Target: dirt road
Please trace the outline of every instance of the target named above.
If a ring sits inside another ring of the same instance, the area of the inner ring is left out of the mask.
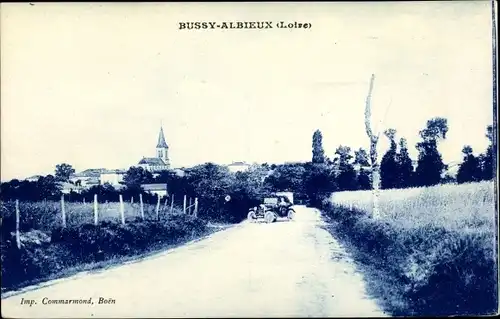
[[[355,271],[353,264],[345,251],[329,233],[319,227],[322,222],[318,210],[298,206],[295,222],[278,222],[271,224],[243,223],[233,228],[217,233],[206,239],[162,253],[140,262],[127,264],[100,272],[63,280],[53,285],[6,298],[1,303],[3,317],[31,318],[94,317],[230,317],[363,316],[385,316],[373,301],[366,296],[361,274]],[[43,304],[49,300],[91,298],[93,305]],[[99,304],[100,298],[114,302],[106,304]]]

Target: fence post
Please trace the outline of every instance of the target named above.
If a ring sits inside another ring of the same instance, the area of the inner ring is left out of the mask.
[[[62,194],[61,197],[61,205],[62,221],[62,227],[66,227],[66,216],[65,207],[64,198],[64,194]]]
[[[198,199],[196,196],[194,203],[194,217],[196,217],[197,219],[198,211]]]
[[[120,208],[121,221],[123,225],[125,225],[125,221],[124,208],[123,198],[122,194],[119,194]]]
[[[172,198],[171,202],[170,213],[172,214],[173,213],[174,199],[174,194],[172,194]]]
[[[144,209],[143,204],[142,193],[139,194],[140,204],[140,210],[142,219],[144,220],[145,216],[144,218]]]
[[[186,204],[187,204],[186,202],[187,198],[185,194],[184,196],[183,203],[183,214],[186,214]]]
[[[94,225],[98,226],[98,196],[96,193],[94,196]]]
[[[156,219],[159,220],[159,215],[160,199],[160,194],[157,194],[157,198],[156,213]]]
[[[83,199],[83,204],[86,204],[85,200],[85,196]]]
[[[20,215],[19,204],[19,200],[16,199],[16,207],[15,205],[16,213],[16,241],[18,249],[22,248],[21,247],[20,234]]]
[[[189,199],[188,214],[191,215],[192,207],[192,198],[190,197]]]
[[[130,203],[133,204],[133,197],[132,195]]]

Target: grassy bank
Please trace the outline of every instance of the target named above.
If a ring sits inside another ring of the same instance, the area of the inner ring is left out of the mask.
[[[124,226],[114,221],[102,221],[98,226],[89,223],[71,224],[65,228],[59,227],[57,221],[53,223],[54,215],[49,212],[36,217],[45,217],[45,223],[39,225],[39,229],[28,228],[26,219],[21,234],[21,249],[17,248],[15,237],[8,224],[2,226],[1,258],[2,264],[2,293],[38,283],[44,281],[74,274],[81,271],[105,267],[177,245],[181,244],[193,239],[200,238],[222,228],[209,227],[205,221],[183,214],[170,214],[162,216],[161,220],[147,220],[129,218]],[[9,219],[8,213],[6,217],[7,223]]]
[[[452,315],[482,315],[496,313],[498,308],[496,230],[493,186],[491,182],[463,185],[448,185],[422,189],[392,190],[381,194],[381,218],[376,220],[369,217],[370,197],[364,192],[353,192],[347,195],[334,194],[332,198],[324,201],[320,207],[329,221],[328,229],[351,249],[354,258],[366,274],[369,292],[380,300],[384,309],[395,316]]]

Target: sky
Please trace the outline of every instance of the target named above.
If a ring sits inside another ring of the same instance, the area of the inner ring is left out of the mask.
[[[306,161],[311,159],[312,134],[317,128],[322,131],[325,154],[331,158],[339,145],[370,148],[364,128],[364,106],[371,74],[376,74],[371,108],[377,133],[389,128],[397,129],[397,137],[407,138],[411,156],[416,160],[418,135],[428,119],[438,116],[448,118],[449,130],[447,138],[439,147],[445,163],[461,160],[461,148],[468,143],[477,154],[487,148],[486,126],[493,123],[491,3],[487,1],[455,2],[307,3],[196,3],[40,4],[2,3],[0,7],[1,67],[1,180],[53,173],[56,163],[69,163],[78,171],[90,168],[129,168],[145,156],[154,156],[160,124],[164,131],[172,167],[187,167],[209,161],[226,165],[234,161],[279,163],[287,161]],[[310,29],[179,30],[179,23],[188,21],[278,21],[311,23]],[[378,149],[383,155],[389,143],[382,136]]]

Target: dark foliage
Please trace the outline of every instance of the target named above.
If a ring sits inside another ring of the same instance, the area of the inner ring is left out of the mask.
[[[18,249],[13,236],[4,234],[1,244],[2,276],[2,288],[14,288],[31,281],[43,279],[69,267],[95,262],[104,261],[113,257],[137,255],[146,252],[155,244],[173,244],[181,242],[193,236],[198,237],[207,231],[206,222],[188,215],[169,215],[164,219],[157,221],[147,221],[137,220],[125,225],[107,222],[103,222],[96,226],[92,224],[83,224],[76,227],[56,228],[51,232],[51,243],[23,243],[22,249]],[[28,236],[29,232],[22,236]]]
[[[429,141],[418,143],[419,152],[420,150],[417,167],[415,173],[415,180],[416,186],[430,186],[439,184],[441,180],[441,175],[445,166],[443,162],[440,154],[437,148],[437,142],[433,140]]]
[[[316,130],[313,135],[312,148],[312,162],[315,163],[325,163],[326,161],[324,153],[324,151],[322,143],[322,134],[320,130]]]
[[[473,151],[471,147],[467,145],[462,150],[464,157],[463,161],[459,168],[457,175],[457,183],[477,182],[481,180],[482,176],[481,168],[481,164],[479,159],[473,155]]]

